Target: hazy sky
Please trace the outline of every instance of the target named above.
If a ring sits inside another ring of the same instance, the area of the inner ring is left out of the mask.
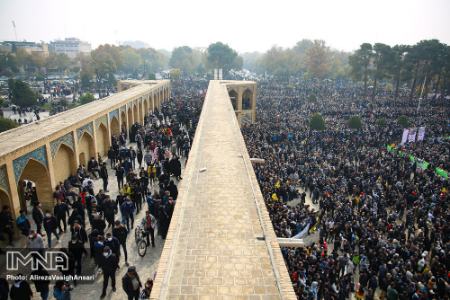
[[[16,22],[18,40],[45,41],[67,37],[77,37],[90,42],[94,47],[103,43],[115,43],[128,40],[141,40],[158,49],[164,48],[170,50],[175,46],[186,45],[194,47],[207,47],[211,42],[222,41],[241,52],[254,51],[264,51],[274,45],[290,47],[303,38],[316,39],[323,39],[333,48],[350,51],[355,49],[363,42],[382,42],[392,45],[398,43],[413,44],[422,39],[436,38],[450,45],[450,0],[279,0],[275,1],[249,0],[158,0],[0,0],[0,40],[10,40],[15,38],[11,20]]]

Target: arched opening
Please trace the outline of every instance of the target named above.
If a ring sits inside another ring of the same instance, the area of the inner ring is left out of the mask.
[[[45,210],[53,210],[54,203],[53,198],[53,192],[50,177],[47,168],[39,162],[33,159],[30,159],[24,169],[22,173],[18,182],[28,181],[28,185],[30,189],[25,188],[25,191],[30,191],[31,194],[33,194],[33,187],[35,187],[35,195],[37,199],[42,205]],[[31,211],[25,206],[27,205],[21,202],[21,209]],[[18,185],[18,192],[24,191],[23,186],[19,187]],[[35,198],[31,195],[31,199]]]
[[[242,109],[244,110],[248,110],[252,109],[252,92],[248,89],[247,88],[243,94],[242,99]]]
[[[89,161],[91,157],[96,157],[93,138],[87,133],[85,132],[79,142],[79,148],[78,146],[79,152],[79,163],[85,166],[87,166],[87,162]]]
[[[61,144],[53,160],[53,168],[56,182],[59,183],[60,181],[63,182],[71,175],[76,174],[76,163],[75,156],[73,150],[64,144]]]
[[[122,130],[120,131],[127,131],[128,126],[127,123],[127,117],[125,111],[122,111],[121,114],[121,121],[122,121],[120,129]]]
[[[230,100],[232,104],[234,110],[237,110],[238,109],[237,105],[238,95],[236,91],[234,90],[230,90],[229,93]]]
[[[134,119],[133,124],[136,123],[140,123],[138,111],[138,109],[137,105],[134,105],[133,107]]]
[[[129,129],[134,122],[133,119],[133,115],[131,107],[128,110],[128,120],[127,129]]]
[[[98,152],[101,156],[102,157],[106,156],[108,151],[109,145],[109,141],[108,137],[107,128],[103,125],[105,124],[100,124],[100,125],[97,130],[96,140],[97,144],[97,150]]]
[[[112,136],[116,136],[120,135],[120,128],[119,121],[114,117],[111,121],[110,127],[111,129],[111,134]],[[124,122],[125,128],[126,126],[126,122]],[[121,113],[123,114],[124,117],[125,115],[125,113]]]
[[[161,89],[160,94],[160,103],[164,102],[163,93]]]
[[[151,100],[151,109],[152,113],[154,112],[155,108],[155,97],[153,93],[151,96],[150,102]]]
[[[4,190],[0,189],[0,209],[1,209],[6,205],[10,207],[12,213],[13,210],[11,206],[11,205],[8,193],[7,194]]]

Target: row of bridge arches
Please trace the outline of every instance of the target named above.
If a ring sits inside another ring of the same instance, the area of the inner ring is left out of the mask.
[[[20,176],[16,176],[15,181],[17,188],[17,194],[0,185],[0,203],[1,207],[7,205],[12,208],[13,213],[17,216],[19,209],[24,209],[30,212],[30,204],[29,200],[33,198],[33,193],[35,193],[45,209],[52,210],[54,204],[53,195],[54,187],[60,182],[64,182],[70,175],[75,175],[78,165],[82,165],[86,166],[91,157],[97,158],[97,154],[106,158],[110,145],[112,135],[119,135],[122,130],[129,130],[133,123],[138,123],[143,124],[146,116],[160,106],[162,102],[168,99],[170,93],[161,91],[160,93],[153,95],[129,105],[126,105],[124,110],[112,117],[104,116],[105,121],[97,123],[97,120],[91,122],[92,130],[84,130],[75,134],[75,131],[71,133],[73,143],[67,142],[61,142],[51,155],[51,160],[33,155],[29,157],[21,171]],[[14,200],[17,196],[20,203],[12,203],[10,194]],[[48,151],[48,144],[43,151]],[[28,192],[30,184],[32,189]]]

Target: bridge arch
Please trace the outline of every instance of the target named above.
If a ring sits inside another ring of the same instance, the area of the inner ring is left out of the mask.
[[[111,119],[110,124],[111,132],[111,136],[116,136],[120,135],[120,127],[119,120],[115,117]],[[123,111],[122,113],[125,118],[125,114]],[[126,125],[126,122],[125,123]]]
[[[246,89],[243,94],[242,97],[242,109],[244,110],[248,110],[252,109],[252,102],[253,94],[251,90],[250,89]]]
[[[136,104],[134,104],[133,107],[133,112],[134,116],[133,123],[131,124],[140,123],[138,111],[138,108]]]
[[[79,141],[78,148],[79,163],[82,165],[87,166],[87,162],[89,161],[91,157],[96,157],[96,155],[94,147],[94,141],[92,137],[86,132],[85,131]]]
[[[71,148],[66,145],[62,143],[59,147],[53,159],[53,167],[55,179],[55,183],[63,182],[71,175],[75,174],[77,165],[76,167],[75,153]]]
[[[28,161],[19,178],[18,183],[26,181],[27,180],[32,182],[35,184],[37,195],[39,201],[45,209],[53,209],[54,203],[52,186],[50,176],[47,167],[40,162],[32,158],[28,160]],[[21,209],[27,210],[26,203],[21,203]],[[18,194],[22,190],[18,184]]]
[[[97,150],[98,152],[102,157],[107,155],[109,144],[108,132],[106,127],[104,124],[100,124],[97,129],[96,134],[96,140]]]
[[[237,110],[238,108],[237,104],[238,100],[238,93],[233,89],[229,91],[229,94],[230,100],[232,104],[234,110]]]

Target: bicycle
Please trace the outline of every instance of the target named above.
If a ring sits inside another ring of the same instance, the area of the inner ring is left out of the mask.
[[[141,225],[138,225],[135,230],[135,240],[138,250],[138,254],[142,257],[144,257],[146,253],[148,244],[147,246],[146,235],[148,234],[145,230]]]

